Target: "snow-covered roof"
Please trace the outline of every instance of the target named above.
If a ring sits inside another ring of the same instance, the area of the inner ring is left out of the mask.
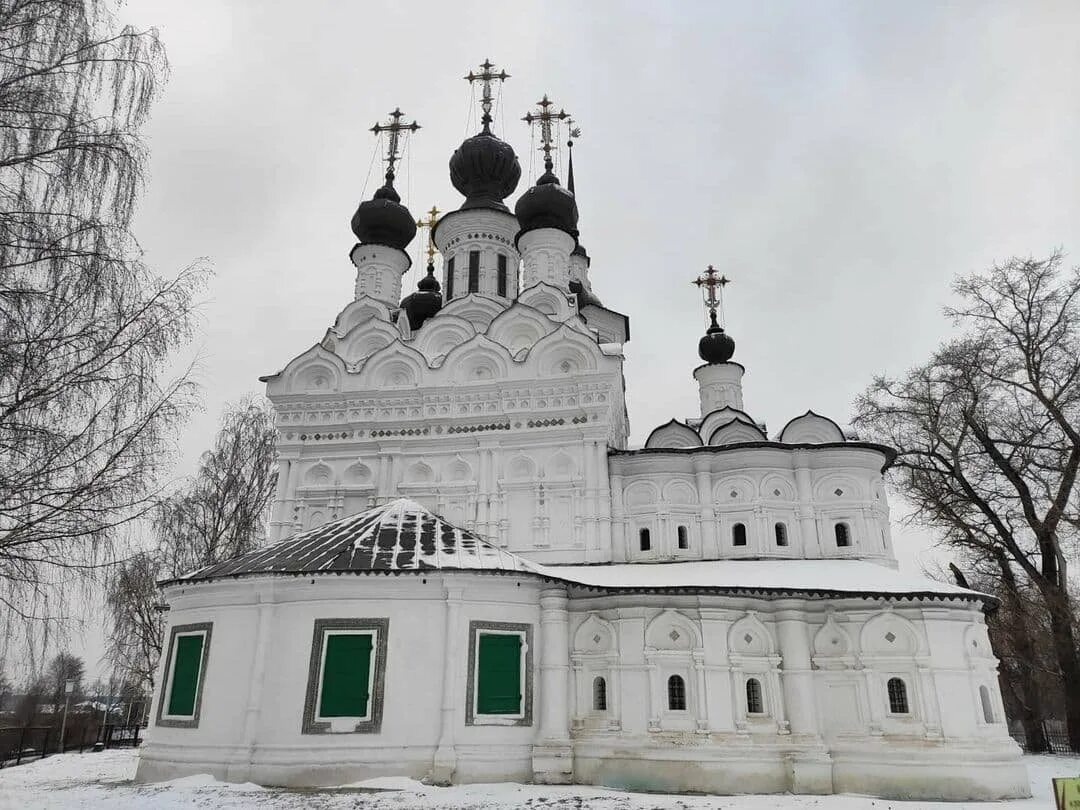
[[[590,589],[614,592],[675,591],[784,596],[883,596],[901,598],[956,598],[989,601],[990,596],[861,560],[722,560],[651,563],[575,565],[540,565],[503,550],[485,539],[453,525],[410,499],[400,499],[295,535],[279,543],[180,577],[175,583],[269,574],[288,575],[413,572],[438,570],[529,575]]]
[[[530,563],[497,547],[466,530],[452,525],[411,499],[397,499],[386,504],[300,533],[276,544],[221,563],[205,567],[180,578],[185,581],[201,580],[261,573],[288,573],[292,574],[450,569],[478,571],[526,572],[536,569]]]
[[[733,593],[808,594],[833,596],[879,594],[891,596],[950,596],[972,598],[988,598],[973,591],[915,574],[902,573],[878,564],[861,560],[716,560],[671,563],[559,566],[553,565],[537,566],[544,575],[587,587],[609,590],[665,590],[674,589],[724,591]]]

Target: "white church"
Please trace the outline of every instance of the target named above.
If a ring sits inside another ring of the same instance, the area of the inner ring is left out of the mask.
[[[487,62],[467,77],[481,89],[482,132],[462,142],[450,159],[450,179],[464,202],[429,226],[442,271],[430,261],[416,291],[401,290],[418,224],[392,185],[402,137],[415,129],[396,109],[389,124],[375,126],[390,141],[386,182],[353,216],[355,292],[319,341],[264,380],[279,417],[279,471],[270,546],[162,584],[169,617],[155,703],[137,774],[147,782],[197,773],[270,785],[324,786],[395,774],[438,783],[517,781],[602,785],[635,790],[720,793],[858,793],[897,798],[1000,799],[1030,795],[1019,749],[1008,734],[984,617],[993,600],[981,594],[897,570],[882,474],[894,455],[808,410],[772,434],[746,411],[733,341],[716,322],[716,292],[726,281],[710,268],[699,280],[714,318],[699,346],[700,415],[656,427],[642,448],[630,448],[623,373],[629,318],[601,304],[580,237],[571,158],[564,186],[553,172],[552,150],[564,115],[545,98],[527,120],[538,127],[546,171],[508,207],[522,174],[514,148],[491,132],[494,83],[508,77]]]

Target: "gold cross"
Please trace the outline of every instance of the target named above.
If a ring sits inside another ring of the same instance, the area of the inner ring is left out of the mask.
[[[438,221],[439,210],[434,205],[431,210],[427,213],[427,219],[418,219],[416,222],[417,227],[422,229],[425,228],[428,230],[427,239],[427,248],[428,264],[433,263],[434,256],[437,251],[434,245],[433,238],[433,230]]]
[[[691,282],[702,290],[705,305],[711,317],[715,318],[715,314],[718,307],[722,308],[723,290],[730,281],[726,276],[719,274],[712,265],[709,265],[703,275]]]

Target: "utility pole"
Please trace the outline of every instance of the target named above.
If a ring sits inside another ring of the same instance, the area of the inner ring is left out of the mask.
[[[65,681],[65,700],[62,718],[62,725],[60,735],[59,752],[63,754],[66,729],[66,720],[70,698],[75,686],[75,680],[69,679]]]

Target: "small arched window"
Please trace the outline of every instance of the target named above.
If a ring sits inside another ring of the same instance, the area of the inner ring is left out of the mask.
[[[677,527],[677,535],[678,549],[682,550],[686,550],[689,548],[688,539],[688,531],[686,526],[681,525]]]
[[[786,547],[788,544],[787,528],[785,524],[781,522],[777,522],[774,527],[776,545],[779,547]]]
[[[503,254],[498,254],[497,259],[497,294],[503,297],[507,297],[507,268],[508,262],[507,257]]]
[[[747,714],[764,714],[764,705],[762,689],[760,682],[755,678],[751,678],[746,681]]]
[[[746,526],[742,523],[735,523],[732,529],[733,546],[747,546]]]
[[[686,691],[685,682],[681,676],[677,675],[671,675],[668,680],[668,709],[681,711],[686,709]]]
[[[894,677],[888,680],[887,687],[890,714],[909,714],[909,705],[906,685],[903,679]]]
[[[982,706],[983,718],[986,723],[991,724],[995,722],[994,713],[989,690],[986,685],[981,685],[979,689],[981,705]]]
[[[834,532],[837,547],[851,547],[851,540],[850,529],[847,523],[843,522],[839,522],[834,525]]]
[[[607,706],[606,682],[603,677],[596,677],[593,682],[593,709],[596,711],[607,711]]]
[[[639,546],[641,551],[649,551],[651,548],[651,541],[650,530],[647,528],[643,528],[639,530]]]

